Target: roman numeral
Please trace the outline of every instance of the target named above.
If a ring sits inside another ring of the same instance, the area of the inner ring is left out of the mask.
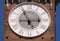
[[[11,26],[14,28],[12,29],[17,30],[18,29],[17,26],[17,24],[15,24]]]
[[[19,34],[22,34],[22,36],[24,32],[22,28],[19,32]]]
[[[46,13],[46,12],[42,12],[41,15],[47,14]]]
[[[14,12],[13,14],[17,15],[18,14]]]
[[[28,9],[32,9],[32,5],[27,5],[27,9],[30,10]]]
[[[11,22],[16,22],[16,19],[11,19]]]
[[[48,22],[48,19],[41,19],[42,22]]]
[[[40,32],[36,31],[37,34],[40,34],[38,33]]]
[[[28,31],[28,36],[31,36],[31,32]]]
[[[43,29],[45,29],[47,27],[43,24],[41,24],[40,28]]]

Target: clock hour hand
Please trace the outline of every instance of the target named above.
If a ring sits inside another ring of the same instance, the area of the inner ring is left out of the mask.
[[[40,22],[42,20],[38,18],[39,19],[31,19],[31,22]]]
[[[32,19],[28,22],[40,22],[42,20],[38,19]],[[18,20],[21,22],[27,22],[27,20]]]

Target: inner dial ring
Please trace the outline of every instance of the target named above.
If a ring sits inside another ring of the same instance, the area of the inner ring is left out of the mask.
[[[26,37],[34,37],[40,35],[45,32],[48,28],[50,24],[51,20],[50,15],[48,11],[43,5],[35,3],[29,2],[23,2],[25,3],[21,3],[16,6],[10,11],[9,15],[8,20],[10,27],[16,34]]]

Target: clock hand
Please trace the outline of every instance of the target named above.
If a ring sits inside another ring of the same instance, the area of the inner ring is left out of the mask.
[[[24,16],[26,17],[28,24],[29,26],[31,23],[31,22],[29,18],[27,17],[26,12],[23,8],[22,8]]]
[[[32,30],[34,26],[31,24],[30,23]]]
[[[32,19],[29,21],[34,22],[40,22],[42,20],[38,19]],[[18,20],[21,22],[27,22],[27,20]]]

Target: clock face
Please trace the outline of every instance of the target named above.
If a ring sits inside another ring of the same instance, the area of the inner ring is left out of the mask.
[[[21,36],[28,37],[33,37],[43,34],[48,28],[50,24],[51,20],[49,12],[47,10],[43,5],[35,3],[27,2],[28,3],[23,3],[19,4],[12,9],[9,14],[8,21],[9,24],[11,29],[17,34]]]

